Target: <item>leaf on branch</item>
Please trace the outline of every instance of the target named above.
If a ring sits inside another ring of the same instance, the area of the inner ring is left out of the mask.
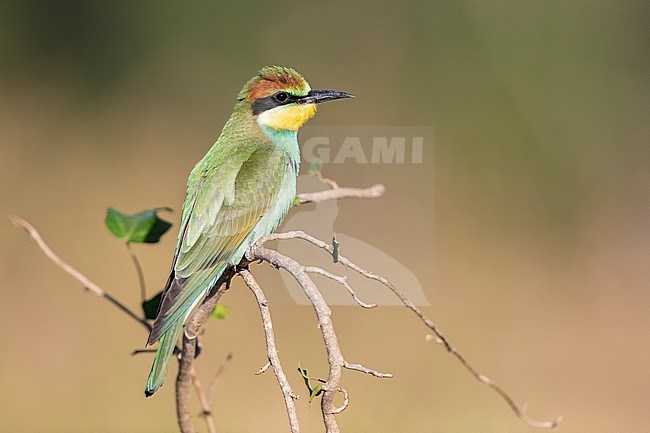
[[[231,308],[225,305],[221,304],[217,304],[212,311],[211,316],[216,319],[222,320],[225,319],[226,315],[230,312]]]
[[[312,388],[310,381],[314,378],[308,377],[308,371],[300,366],[300,363],[298,363],[298,370],[303,378],[304,382],[309,392],[309,398],[308,403],[311,404],[313,399],[318,396],[323,392],[322,387],[320,383],[313,387]],[[320,379],[314,379],[320,381]]]
[[[308,400],[308,404],[311,404],[313,399],[318,396],[322,393],[322,386],[321,384],[317,384],[310,393],[310,396]]]
[[[308,371],[306,369],[302,369],[302,368],[299,361],[298,366],[298,370],[303,378],[308,389],[311,391],[311,387],[309,381]]]
[[[143,211],[133,215],[126,215],[112,208],[108,208],[105,220],[105,224],[109,230],[114,236],[127,242],[142,243],[158,243],[162,235],[168,231],[172,224],[158,217],[159,211],[171,211],[171,208],[163,207]]]
[[[142,308],[146,319],[155,320],[159,307],[162,297],[162,291],[161,291],[149,300],[145,300],[142,304]]]

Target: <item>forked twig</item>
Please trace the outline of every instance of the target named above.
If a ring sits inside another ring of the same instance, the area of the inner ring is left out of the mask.
[[[246,257],[252,261],[259,259],[263,260],[277,268],[281,268],[289,272],[298,283],[309,300],[316,314],[319,329],[323,339],[326,350],[329,370],[327,379],[322,388],[321,409],[325,427],[327,433],[339,433],[339,428],[335,416],[336,407],[334,403],[334,398],[338,389],[344,361],[331,318],[331,309],[306,271],[306,268],[295,260],[276,251],[264,248],[259,242],[250,247]]]
[[[332,273],[326,270],[319,267],[307,266],[304,270],[309,273],[314,273],[323,276],[332,280],[338,283],[344,287],[352,297],[355,302],[360,306],[367,309],[372,309],[377,307],[377,304],[371,303],[367,303],[363,301],[357,296],[355,292],[352,288],[347,282],[346,278]]]
[[[534,427],[545,429],[555,428],[562,421],[562,416],[558,416],[554,419],[549,421],[538,421],[529,417],[526,411],[527,406],[518,406],[510,396],[490,378],[477,372],[466,360],[462,354],[457,350],[437,327],[404,293],[383,277],[365,269],[343,256],[339,254],[338,258],[340,263],[362,275],[385,286],[399,298],[403,305],[417,315],[421,320],[435,335],[436,342],[442,345],[478,380],[487,385],[500,395],[519,418],[526,423]],[[267,241],[287,239],[298,239],[306,241],[332,254],[334,250],[333,246],[302,231],[291,231],[283,233],[273,233],[258,241],[257,245],[261,245]]]
[[[202,409],[200,415],[206,419],[206,423],[207,427],[209,433],[216,433],[216,430],[210,402],[207,397],[207,393],[205,392],[199,379],[195,368],[192,366],[190,370],[190,379],[199,400],[200,405]]]
[[[228,366],[232,360],[234,354],[229,353],[216,371],[211,380],[208,386],[208,389],[206,394],[208,402],[210,408],[212,408],[217,386],[220,380],[223,373]]]

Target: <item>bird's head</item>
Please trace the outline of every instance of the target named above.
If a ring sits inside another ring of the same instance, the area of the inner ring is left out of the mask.
[[[312,90],[306,80],[297,72],[290,68],[274,66],[264,68],[246,84],[238,96],[239,101],[247,103],[258,124],[276,130],[285,130],[296,131],[316,113],[316,104],[334,99],[353,98],[354,96],[348,93],[331,90]]]

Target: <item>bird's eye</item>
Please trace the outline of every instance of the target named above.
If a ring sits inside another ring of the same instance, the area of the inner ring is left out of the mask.
[[[280,92],[275,95],[274,99],[279,102],[285,102],[289,97],[289,95],[285,92]]]

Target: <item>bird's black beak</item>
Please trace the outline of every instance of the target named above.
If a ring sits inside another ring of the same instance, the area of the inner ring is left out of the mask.
[[[332,100],[348,98],[354,98],[355,96],[351,94],[344,92],[332,90],[311,90],[307,95],[299,99],[297,102],[304,104],[313,103],[320,103]]]

